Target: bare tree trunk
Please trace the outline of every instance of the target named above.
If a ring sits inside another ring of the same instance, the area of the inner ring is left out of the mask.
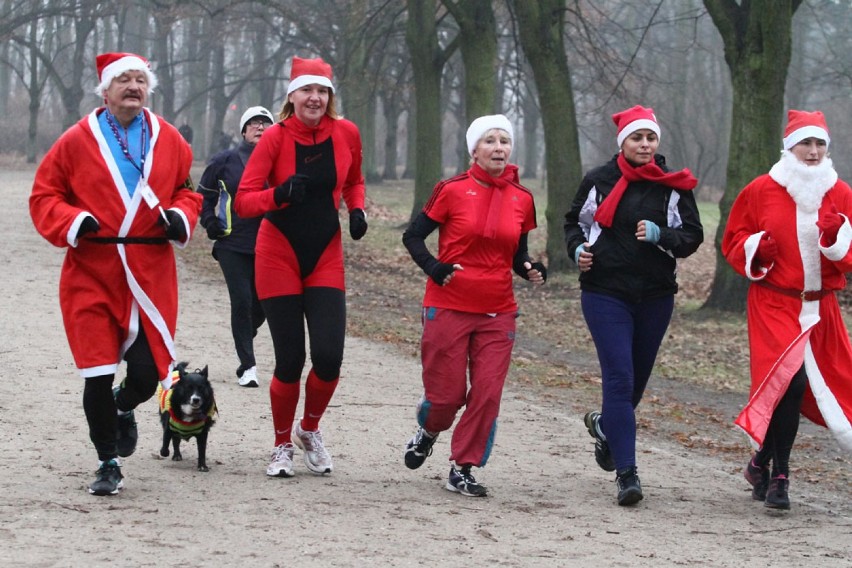
[[[465,120],[458,121],[463,132],[472,121],[480,116],[502,112],[500,98],[497,94],[497,39],[496,20],[491,0],[441,0],[459,26],[459,47],[464,69],[464,86],[462,93],[464,98]],[[463,171],[467,169],[469,162],[469,155],[466,147],[461,146],[459,170]]]
[[[540,148],[538,144],[537,137],[538,128],[540,120],[540,115],[535,93],[535,89],[533,83],[528,81],[526,91],[522,93],[522,101],[524,144],[524,152],[523,167],[521,177],[533,179],[537,177]]]
[[[398,177],[397,171],[398,151],[398,127],[401,114],[401,108],[398,97],[393,93],[384,90],[380,95],[387,130],[385,138],[384,155],[384,165],[382,178],[386,180],[396,180]]]
[[[29,59],[29,83],[28,87],[30,99],[29,104],[29,116],[27,146],[26,157],[28,163],[35,163],[37,156],[37,147],[38,115],[40,110],[41,104],[42,83],[39,76],[39,58],[35,49],[31,49]],[[30,24],[29,37],[31,45],[35,46],[38,41],[38,22],[36,20]]]
[[[545,213],[547,224],[547,240],[546,249],[550,271],[568,270],[572,265],[569,260],[563,237],[564,215],[582,178],[582,170],[573,93],[563,38],[565,6],[564,0],[511,0],[516,14],[521,45],[532,68],[539,97],[539,103],[544,130],[548,204]]]
[[[417,130],[416,125],[416,114],[413,110],[416,106],[416,94],[412,91],[409,96],[409,104],[406,113],[406,156],[405,165],[401,179],[414,179],[416,168],[416,134]]]
[[[153,49],[157,64],[156,71],[158,79],[157,98],[159,104],[158,112],[169,122],[173,124],[176,118],[175,113],[175,87],[173,75],[173,69],[170,36],[175,22],[174,17],[168,10],[159,10],[154,13],[154,25],[155,39]]]
[[[415,181],[414,196],[410,219],[412,220],[420,213],[432,190],[442,176],[441,147],[441,74],[446,59],[438,44],[435,16],[435,0],[407,0],[408,16],[406,35],[406,42],[409,48],[412,64],[416,96],[415,109]]]
[[[720,202],[720,220],[715,239],[716,255],[716,271],[710,294],[703,307],[732,311],[745,311],[747,280],[735,273],[721,254],[721,242],[732,204],[743,187],[759,173],[766,172],[777,159],[781,141],[781,125],[783,117],[785,83],[791,55],[791,39],[792,17],[802,0],[753,0],[749,3],[739,4],[733,0],[703,0],[725,44],[725,58],[731,72],[733,91],[732,125],[725,192]]]

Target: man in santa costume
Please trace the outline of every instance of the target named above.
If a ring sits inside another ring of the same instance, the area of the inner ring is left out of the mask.
[[[751,384],[750,399],[736,420],[758,449],[743,472],[753,489],[752,496],[770,508],[789,509],[789,459],[798,428],[800,414],[830,430],[842,448],[852,451],[852,349],[834,291],[843,289],[846,283],[845,273],[852,271],[852,189],[839,178],[826,151],[831,141],[823,113],[789,110],[781,159],[766,173],[746,186],[733,204],[722,242],[722,252],[733,268],[752,282],[748,292],[747,309],[750,350]]]
[[[89,491],[95,495],[116,495],[123,486],[119,457],[130,456],[135,449],[137,434],[133,409],[154,395],[158,382],[169,388],[171,371],[176,361],[174,339],[178,308],[176,265],[172,246],[185,247],[200,211],[201,196],[195,193],[189,176],[192,159],[191,149],[175,128],[144,107],[158,80],[143,57],[128,53],[105,53],[96,57],[99,84],[95,92],[106,103],[68,129],[46,154],[36,173],[30,200],[31,217],[38,232],[55,246],[67,248],[59,285],[60,304],[67,337],[76,365],[85,381],[83,403],[91,439],[98,454],[99,468]],[[122,360],[127,361],[127,377],[113,389],[114,377]]]

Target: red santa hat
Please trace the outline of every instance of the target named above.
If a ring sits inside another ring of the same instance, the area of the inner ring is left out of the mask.
[[[300,88],[306,85],[313,84],[318,84],[329,88],[334,93],[334,88],[332,82],[333,75],[331,66],[320,58],[305,59],[294,56],[291,65],[290,81],[287,90],[287,95]]]
[[[820,111],[811,112],[796,110],[788,110],[788,122],[784,133],[783,146],[784,150],[789,150],[798,143],[807,138],[817,138],[825,141],[827,147],[830,142],[830,138],[828,128],[823,113]]]
[[[508,133],[510,140],[513,140],[513,127],[507,117],[501,114],[495,115],[488,115],[480,117],[474,120],[469,127],[466,133],[466,141],[470,156],[472,157],[477,144],[482,137],[490,130],[495,129],[499,129]]]
[[[102,96],[105,90],[108,89],[113,79],[128,71],[143,71],[146,75],[148,80],[149,92],[153,92],[157,85],[157,79],[155,73],[151,70],[149,62],[144,58],[138,55],[130,53],[104,53],[96,56],[96,62],[99,84],[95,91],[97,95]]]
[[[617,144],[620,149],[624,140],[634,132],[638,130],[645,129],[653,131],[660,138],[661,132],[652,108],[647,108],[637,105],[612,115],[612,119],[618,129],[617,138]]]

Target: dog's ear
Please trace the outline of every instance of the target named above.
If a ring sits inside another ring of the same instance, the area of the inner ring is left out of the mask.
[[[208,378],[208,367],[206,364],[205,367],[199,371],[199,372],[203,377]]]
[[[186,368],[188,364],[188,362],[181,362],[175,367],[179,374],[179,377],[182,378],[185,376],[186,372]]]

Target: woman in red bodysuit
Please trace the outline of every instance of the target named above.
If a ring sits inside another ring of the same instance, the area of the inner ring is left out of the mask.
[[[407,444],[404,460],[407,468],[418,469],[430,454],[438,433],[450,429],[459,410],[465,408],[452,437],[450,459],[454,462],[445,488],[466,496],[484,497],[488,490],[472,476],[471,467],[483,467],[491,452],[505,377],[508,372],[515,335],[515,321],[518,311],[513,292],[512,271],[535,284],[543,284],[547,273],[542,263],[532,262],[527,253],[527,233],[536,227],[534,200],[530,192],[518,183],[517,167],[508,163],[512,151],[513,129],[505,115],[489,115],[474,120],[465,136],[473,164],[467,172],[438,184],[426,206],[403,235],[403,243],[419,267],[429,276],[423,303],[421,352],[424,393],[417,407],[418,430]],[[438,259],[428,251],[424,239],[438,228]]]
[[[275,371],[269,387],[276,445],[266,474],[275,477],[292,477],[294,444],[304,451],[304,461],[309,470],[320,475],[331,473],[333,466],[318,425],[336,388],[342,360],[346,318],[343,256],[338,209],[341,198],[347,203],[350,236],[357,241],[366,234],[367,224],[364,212],[365,189],[361,166],[361,139],[356,125],[336,115],[331,67],[321,59],[293,58],[286,102],[280,114],[281,121],[264,132],[247,165],[235,200],[236,213],[243,217],[264,216],[256,242],[256,287],[274,343]],[[294,424],[306,354],[304,330],[307,321],[312,366],[305,382],[304,416]]]

